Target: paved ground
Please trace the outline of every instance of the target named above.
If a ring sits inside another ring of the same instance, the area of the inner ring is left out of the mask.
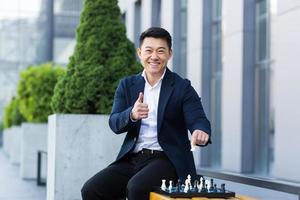
[[[8,157],[4,154],[2,147],[0,149],[0,200],[46,200],[46,187],[44,186],[37,186],[35,181],[22,180],[20,176],[20,172],[19,166],[10,164],[9,161]]]

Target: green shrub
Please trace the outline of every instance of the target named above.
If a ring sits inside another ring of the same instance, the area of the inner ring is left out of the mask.
[[[63,68],[59,66],[53,66],[49,63],[48,63],[35,66],[31,66],[23,71],[21,72],[20,79],[18,86],[18,97],[20,100],[20,111],[28,122],[35,122],[40,123],[47,122],[48,115],[52,114],[51,103],[51,98],[52,98],[55,85],[58,80],[65,72]]]
[[[117,0],[85,0],[83,10],[81,14],[80,21],[76,36],[77,41],[74,53],[70,58],[67,68],[67,74],[57,83],[52,101],[52,107],[55,113],[59,113],[108,114],[111,110],[114,93],[120,79],[125,76],[138,72],[142,68],[136,61],[134,45],[127,39],[125,27],[121,20],[120,11]]]
[[[21,123],[26,121],[22,114],[21,113],[19,109],[19,99],[13,97],[7,106],[5,107],[3,119],[3,127],[6,128],[4,129],[9,128],[14,125],[21,125]]]

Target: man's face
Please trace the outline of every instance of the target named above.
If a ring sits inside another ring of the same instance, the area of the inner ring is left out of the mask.
[[[143,41],[141,47],[137,49],[137,53],[143,66],[145,70],[147,75],[158,76],[160,77],[163,73],[168,61],[171,57],[172,55],[172,51],[168,46],[166,40],[158,38],[148,37],[146,37]]]

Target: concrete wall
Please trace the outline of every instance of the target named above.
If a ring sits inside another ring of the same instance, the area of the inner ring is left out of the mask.
[[[11,138],[12,134],[10,133],[12,132],[12,128],[7,128],[9,129],[4,129],[3,132],[3,148],[4,152],[8,157],[10,154]]]
[[[300,2],[298,1],[286,0],[288,1],[277,1],[277,13],[272,22],[272,56],[273,62],[272,66],[273,72],[274,106],[275,110],[275,150],[274,167],[273,176],[290,180],[300,181],[300,175],[299,171],[300,165],[299,154],[300,148],[299,144],[300,138],[299,132],[300,110],[297,105],[300,103],[300,77],[299,79],[300,70],[299,66],[300,60],[299,52],[300,46],[300,42],[299,38],[300,32],[300,21],[298,20],[300,17]]]
[[[10,136],[11,142],[9,148],[9,159],[11,164],[19,165],[20,164],[21,152],[21,127],[19,126],[12,126],[10,134],[12,135]]]
[[[38,124],[28,123],[24,123],[22,124],[21,133],[21,156],[20,173],[22,178],[25,179],[36,179],[37,177],[37,153],[39,150],[43,151],[47,151],[47,124]],[[46,171],[46,163],[42,163],[42,172]],[[45,175],[41,176],[45,178]]]
[[[48,121],[48,161],[47,184],[47,200],[80,200],[81,196],[80,192],[83,185],[89,178],[105,167],[115,159],[123,141],[125,135],[115,135],[110,129],[108,123],[108,116],[104,115],[79,115],[71,114],[69,115],[50,115]]]
[[[226,170],[238,172],[241,170],[241,130],[242,108],[242,84],[243,54],[243,1],[237,0],[229,1],[223,1],[223,9],[222,7],[223,16],[222,20],[223,24],[223,62],[222,85],[222,136],[221,141],[222,151],[222,167]]]

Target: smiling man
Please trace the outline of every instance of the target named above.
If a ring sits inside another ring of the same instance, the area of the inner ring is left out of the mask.
[[[144,69],[141,73],[122,79],[116,91],[112,110],[109,121],[110,128],[117,134],[127,133],[116,161],[98,173],[86,182],[82,189],[82,196],[83,200],[113,200],[122,199],[126,197],[130,200],[148,200],[150,191],[156,186],[160,186],[162,179],[173,180],[175,183],[179,177],[183,181],[189,173],[194,179],[196,176],[195,166],[190,144],[204,146],[210,143],[210,124],[206,117],[199,97],[188,80],[181,77],[167,68],[167,64],[172,55],[172,40],[169,32],[162,28],[152,27],[141,34],[140,39],[140,47],[136,50]],[[189,141],[188,130],[192,133],[191,141]]]

